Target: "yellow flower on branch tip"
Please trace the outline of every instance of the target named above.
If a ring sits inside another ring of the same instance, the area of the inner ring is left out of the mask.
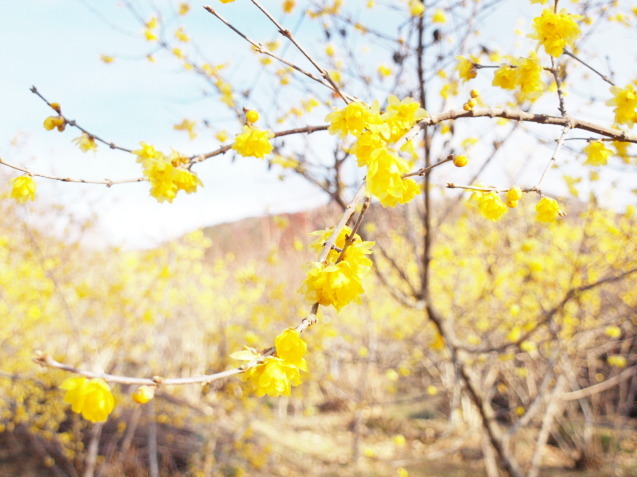
[[[412,16],[419,17],[423,14],[425,10],[425,6],[421,0],[410,0],[408,5],[410,10],[410,15]]]
[[[25,202],[35,200],[36,190],[36,183],[30,175],[24,175],[11,179],[12,191],[11,189],[10,197],[22,204],[27,203]]]
[[[520,187],[511,187],[507,192],[507,201],[519,201],[522,197],[523,193]]]
[[[73,139],[73,142],[77,144],[80,149],[84,152],[97,149],[97,145],[94,137],[89,135],[83,132],[80,137]]]
[[[270,130],[262,130],[252,126],[244,126],[243,129],[244,132],[236,136],[235,141],[232,147],[239,154],[246,157],[251,157],[263,158],[273,150],[273,147],[269,140],[271,138],[275,136]]]
[[[619,124],[625,124],[632,128],[637,119],[637,97],[636,84],[628,84],[624,89],[617,86],[610,87],[610,91],[614,97],[606,102],[606,105],[611,106],[615,106],[614,110],[615,114],[615,122]]]
[[[607,165],[609,156],[614,152],[605,146],[605,144],[601,141],[592,141],[584,148],[584,152],[587,154],[587,158],[585,164],[594,166],[598,166]]]
[[[254,110],[247,110],[245,113],[246,121],[249,123],[254,123],[258,121],[259,119],[259,115],[258,111]]]
[[[64,400],[71,405],[72,411],[80,414],[86,419],[92,422],[104,422],[107,418],[114,408],[114,398],[108,385],[103,379],[93,379],[89,380],[84,377],[73,377],[65,380],[60,386],[61,389],[66,390]]]
[[[146,159],[163,157],[163,154],[155,149],[153,145],[148,144],[144,142],[140,142],[141,148],[137,150],[133,150],[132,154],[138,155],[137,162],[142,162]]]
[[[542,197],[540,201],[536,205],[536,211],[537,213],[536,218],[539,222],[550,223],[554,221],[559,216],[565,215],[561,209],[557,201],[554,199],[546,197]]]
[[[528,36],[538,40],[548,54],[554,57],[559,57],[563,52],[566,47],[571,46],[580,35],[580,29],[576,22],[583,17],[570,14],[563,8],[558,14],[551,9],[545,9],[539,17],[534,18],[533,23],[534,33]]]
[[[390,143],[398,140],[405,134],[419,121],[428,115],[426,111],[420,107],[420,103],[410,97],[400,100],[392,94],[388,99],[388,105],[386,113],[382,115],[383,122],[389,126],[390,135],[388,139]],[[375,129],[372,125],[370,129]],[[382,134],[382,129],[378,129]]]

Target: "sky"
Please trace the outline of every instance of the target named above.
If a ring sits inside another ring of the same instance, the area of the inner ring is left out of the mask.
[[[144,59],[152,47],[142,37],[142,27],[119,0],[25,0],[7,3],[3,10],[3,27],[0,31],[0,62],[5,65],[0,96],[5,114],[0,115],[0,155],[5,161],[42,173],[86,179],[127,179],[141,176],[133,156],[101,146],[96,153],[83,153],[70,141],[80,134],[75,131],[57,132],[44,130],[41,123],[52,111],[28,89],[34,85],[49,100],[61,103],[64,113],[98,135],[132,150],[143,140],[167,152],[171,147],[187,155],[213,150],[219,145],[212,136],[221,127],[237,133],[236,121],[211,98],[202,97],[202,80],[193,76],[165,55],[157,54],[155,64]],[[252,216],[306,209],[326,202],[326,196],[303,180],[289,173],[283,186],[279,177],[280,170],[267,170],[263,160],[247,158],[233,161],[229,155],[208,160],[196,169],[205,186],[194,195],[179,195],[172,204],[160,204],[148,195],[148,184],[130,184],[111,187],[65,183],[38,179],[38,201],[61,203],[79,217],[97,216],[97,225],[91,237],[95,245],[112,244],[133,247],[150,247],[195,228]],[[170,32],[182,23],[213,63],[233,59],[230,76],[242,81],[255,73],[249,67],[252,55],[246,43],[192,1],[191,12],[170,25]],[[534,10],[525,1],[504,1],[488,24],[483,25],[485,38],[506,43],[505,32],[528,24]],[[251,36],[265,41],[277,37],[271,25],[255,12],[250,3],[239,1],[226,5],[210,0],[212,5]],[[611,44],[635,44],[635,31],[603,32],[590,40],[599,49]],[[171,127],[185,118],[196,119],[205,117],[213,125],[209,130],[199,129],[199,136],[193,141]],[[631,50],[614,48],[614,70],[628,79],[637,77]],[[152,0],[133,0],[143,18],[150,18]],[[253,95],[246,106],[267,110],[267,99]],[[577,92],[583,96],[598,94],[596,82],[589,92],[583,84]],[[100,60],[101,54],[114,55],[115,61],[109,65]],[[15,172],[0,169],[3,178],[15,177]],[[592,119],[600,119],[595,111],[588,111]],[[155,0],[164,8],[172,2]],[[311,39],[311,26],[302,25]],[[295,26],[293,15],[286,25]],[[378,53],[372,51],[366,62]]]

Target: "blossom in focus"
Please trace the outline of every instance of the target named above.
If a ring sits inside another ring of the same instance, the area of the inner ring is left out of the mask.
[[[97,145],[94,137],[84,133],[79,137],[74,139],[73,142],[77,144],[80,149],[84,152],[97,149]]]
[[[563,9],[558,13],[550,9],[545,9],[539,17],[534,18],[533,23],[534,33],[528,36],[538,40],[548,54],[554,57],[559,57],[563,52],[565,48],[571,46],[580,35],[580,29],[576,22],[583,17],[570,14]]]
[[[114,398],[108,385],[103,379],[93,379],[89,380],[84,377],[73,377],[65,380],[59,387],[67,391],[63,400],[71,405],[72,411],[80,414],[87,420],[94,422],[104,422],[107,418],[114,408]]]
[[[610,91],[614,97],[606,102],[606,105],[611,106],[615,106],[614,110],[615,114],[615,122],[618,124],[625,124],[632,128],[637,119],[637,99],[636,82],[629,84],[624,88],[621,88],[617,86],[611,86]]]
[[[607,148],[605,144],[601,141],[598,140],[589,142],[587,146],[584,149],[584,153],[588,154],[585,164],[596,166],[607,165],[609,156],[614,152],[609,148]]]
[[[241,155],[247,157],[253,156],[251,157],[263,158],[273,150],[273,147],[269,139],[275,136],[270,130],[262,130],[252,126],[243,126],[243,133],[236,136],[235,141],[232,148]]]

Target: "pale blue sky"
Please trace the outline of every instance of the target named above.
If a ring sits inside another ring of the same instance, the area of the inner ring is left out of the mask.
[[[71,130],[62,134],[42,129],[42,120],[52,112],[28,90],[34,84],[48,99],[60,102],[66,114],[93,132],[128,148],[143,140],[167,151],[172,147],[186,154],[216,149],[213,131],[201,131],[196,141],[188,141],[184,133],[174,131],[171,126],[185,118],[210,120],[218,129],[225,125],[231,133],[238,130],[230,115],[212,99],[201,99],[202,80],[188,73],[164,53],[154,65],[143,59],[151,47],[141,36],[142,28],[118,0],[24,0],[5,3],[0,31],[0,62],[5,66],[0,97],[5,113],[0,116],[0,155],[6,160],[38,172],[74,177],[122,179],[141,176],[133,157],[100,146],[96,155],[81,153],[70,141],[80,134]],[[40,202],[59,201],[80,214],[96,213],[100,240],[144,247],[200,226],[266,213],[301,209],[317,205],[325,199],[315,188],[292,176],[282,187],[277,172],[267,172],[263,161],[244,158],[233,163],[226,157],[210,160],[196,169],[206,186],[197,195],[179,195],[173,204],[159,204],[148,196],[148,184],[123,185],[110,189],[38,180]],[[242,82],[252,74],[249,47],[197,4],[191,1],[192,12],[169,26],[170,35],[181,23],[196,40],[212,63],[233,59],[230,77]],[[593,36],[587,43],[598,65],[605,66],[605,53],[611,54],[613,71],[626,82],[637,77],[633,50],[617,45],[636,45],[635,29],[619,28]],[[491,20],[481,26],[483,42],[516,46],[510,31],[516,26],[528,27],[531,18],[542,9],[523,0],[505,0]],[[212,5],[253,37],[265,41],[277,36],[272,28],[247,1],[223,5],[216,0],[209,0]],[[607,96],[607,86],[598,80],[575,85],[573,94]],[[311,47],[316,47],[317,32],[304,22],[301,33]],[[134,0],[145,19],[151,16],[151,1]],[[268,109],[267,98],[256,96],[244,106]],[[372,50],[360,61],[376,63],[386,50]],[[590,119],[606,121],[606,111],[583,109]],[[118,57],[110,66],[100,61],[101,53]],[[529,45],[523,41],[512,54],[526,54]],[[477,84],[486,91],[488,78]],[[164,6],[172,2],[159,0],[155,3]],[[8,178],[16,174],[2,170]],[[296,16],[287,23],[293,27]],[[264,3],[278,6],[280,1]],[[9,144],[13,137],[17,145]]]

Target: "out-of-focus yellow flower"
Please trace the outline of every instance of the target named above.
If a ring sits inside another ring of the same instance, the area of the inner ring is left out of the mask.
[[[625,356],[617,355],[610,355],[612,356],[608,356],[607,361],[609,365],[622,368],[626,366],[627,364],[627,360]]]
[[[536,213],[537,211],[536,219],[540,222],[549,223],[554,221],[559,216],[563,216],[564,214],[560,207],[558,203],[555,199],[547,197],[542,197],[536,206]]]
[[[443,24],[447,22],[447,19],[445,14],[443,10],[439,9],[438,9],[436,10],[435,10],[432,16],[432,22],[435,23]]]
[[[180,3],[178,10],[178,14],[182,16],[186,15],[189,12],[190,8],[189,4],[184,2],[182,3]]]
[[[390,68],[385,65],[380,65],[377,69],[379,76],[383,77],[387,77],[391,76],[392,72],[391,68]]]
[[[456,68],[455,68],[463,82],[466,82],[476,77],[477,75],[477,70],[475,66],[477,62],[477,58],[472,56],[468,58],[461,56],[457,56],[456,59],[457,61]]]
[[[83,132],[80,137],[73,139],[73,142],[77,144],[80,149],[84,152],[97,149],[97,145],[94,137],[89,135]]]
[[[596,166],[607,165],[609,156],[614,152],[605,146],[605,145],[602,141],[596,140],[598,141],[591,141],[584,149],[584,153],[588,154],[585,164]]]
[[[93,379],[89,380],[84,377],[73,377],[65,380],[59,387],[67,391],[63,400],[71,405],[72,411],[80,414],[86,419],[92,422],[104,422],[107,418],[114,408],[114,398],[108,385],[103,379]]]
[[[186,131],[187,131],[190,139],[194,139],[197,135],[195,131],[196,122],[191,120],[185,119],[183,119],[182,122],[173,126],[173,129],[177,130]]]
[[[615,122],[619,124],[625,124],[632,127],[637,120],[637,95],[636,86],[637,82],[634,82],[623,88],[616,86],[611,87],[610,90],[614,97],[606,102],[606,105],[615,106],[614,110],[615,114]]]
[[[425,10],[425,6],[421,0],[410,0],[408,5],[409,7],[411,17],[412,16],[419,17],[423,14]]]
[[[249,123],[254,123],[258,121],[259,119],[259,115],[258,111],[254,110],[249,110],[245,112],[246,121]]]
[[[44,120],[43,125],[46,130],[51,130],[57,128],[60,132],[64,131],[66,123],[62,116],[49,116]]]
[[[174,34],[175,38],[180,41],[185,43],[190,41],[190,37],[186,34],[183,26],[177,29]]]
[[[133,394],[132,397],[135,402],[139,404],[143,404],[148,402],[154,398],[155,390],[155,386],[144,385],[137,388]]]
[[[103,54],[103,55],[100,56],[101,61],[107,64],[111,63],[114,61],[114,57],[112,56]]]
[[[24,175],[11,179],[12,191],[11,189],[10,197],[23,204],[29,201],[35,200],[36,190],[36,185],[33,179],[30,175]]]
[[[284,0],[282,4],[282,9],[284,13],[288,14],[292,13],[293,10],[296,4],[297,3],[293,0]]]

